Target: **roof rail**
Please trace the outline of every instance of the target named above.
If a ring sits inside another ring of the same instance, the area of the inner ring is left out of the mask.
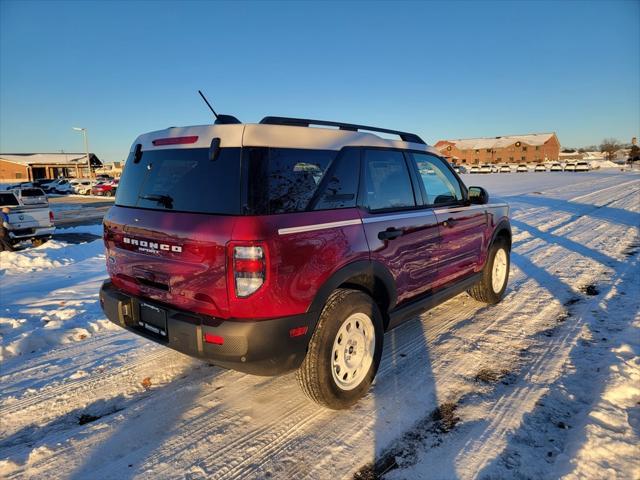
[[[365,131],[385,133],[399,136],[403,141],[421,144],[427,143],[416,134],[394,130],[380,128],[361,125],[338,122],[307,119],[285,117],[267,116],[260,121],[260,124],[296,126],[301,126],[308,127],[312,125],[328,126],[337,127],[341,130],[356,131]]]

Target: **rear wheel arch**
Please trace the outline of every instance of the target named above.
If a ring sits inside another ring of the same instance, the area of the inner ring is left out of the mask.
[[[320,314],[332,292],[339,288],[358,290],[370,295],[378,306],[383,316],[386,330],[389,321],[388,313],[396,304],[397,298],[394,279],[386,267],[380,263],[367,260],[351,262],[332,274],[319,289],[308,311],[316,312]]]

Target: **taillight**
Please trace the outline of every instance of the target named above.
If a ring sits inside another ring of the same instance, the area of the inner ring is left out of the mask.
[[[266,259],[265,252],[261,246],[251,245],[233,245],[232,262],[232,266],[236,297],[247,297],[256,292],[263,284],[265,280],[266,270]]]
[[[54,221],[54,215],[53,211],[50,210],[49,213],[49,217],[51,225]]]

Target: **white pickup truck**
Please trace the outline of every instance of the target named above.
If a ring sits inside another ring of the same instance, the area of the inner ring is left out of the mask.
[[[21,242],[30,241],[37,246],[51,238],[55,229],[53,215],[49,207],[48,203],[24,204],[13,191],[0,191],[0,218],[1,222],[0,235],[0,250],[11,250]]]

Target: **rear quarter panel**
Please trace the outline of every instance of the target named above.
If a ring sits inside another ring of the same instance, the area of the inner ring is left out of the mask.
[[[351,262],[369,259],[369,251],[359,213],[356,208],[329,211],[306,212],[256,217],[238,217],[233,234],[233,241],[253,241],[259,239],[266,243],[268,254],[268,267],[265,285],[253,295],[245,299],[237,298],[230,292],[230,309],[236,318],[264,318],[293,315],[306,312],[310,306],[322,284],[335,272]],[[323,228],[301,232],[286,233],[288,228],[318,226],[322,224],[352,220],[354,224],[330,228]]]

